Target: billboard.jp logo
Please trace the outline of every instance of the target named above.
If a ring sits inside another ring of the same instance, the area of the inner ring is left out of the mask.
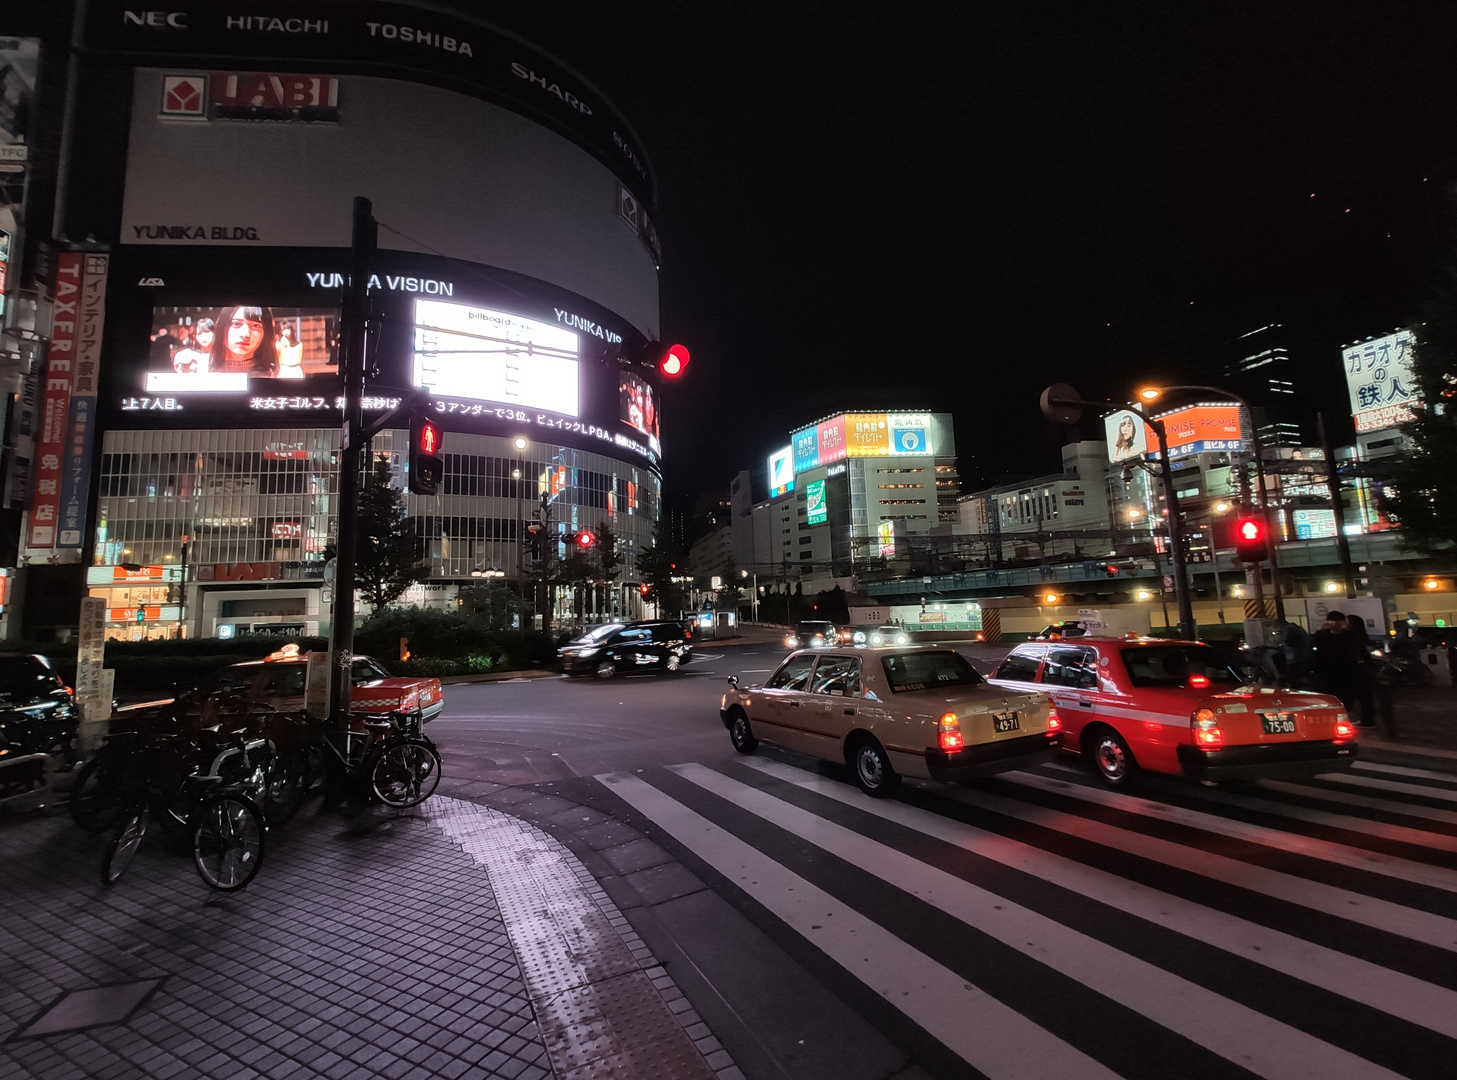
[[[160,113],[164,116],[204,117],[206,108],[206,77],[197,75],[164,75],[162,101]]]

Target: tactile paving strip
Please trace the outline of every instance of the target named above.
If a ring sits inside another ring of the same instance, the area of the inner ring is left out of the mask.
[[[693,1040],[686,1029],[702,1022],[585,867],[560,842],[521,820],[474,803],[437,796],[421,806],[426,816],[487,872],[519,964],[554,1073],[561,1080],[641,1077],[727,1080],[741,1075],[714,1038]]]

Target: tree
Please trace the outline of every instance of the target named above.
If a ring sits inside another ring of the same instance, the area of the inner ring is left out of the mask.
[[[640,552],[637,559],[637,568],[640,581],[649,587],[644,599],[657,605],[660,614],[682,611],[686,605],[686,597],[681,587],[672,579],[679,575],[678,567],[683,561],[683,555],[671,542],[660,521],[655,531],[653,546]]]
[[[1446,266],[1422,309],[1423,322],[1415,328],[1417,339],[1413,362],[1423,405],[1416,410],[1416,419],[1401,427],[1409,443],[1407,451],[1391,463],[1386,494],[1387,507],[1400,522],[1403,545],[1429,553],[1450,552],[1457,541],[1457,263]]]
[[[410,527],[403,494],[392,486],[389,462],[380,460],[360,492],[357,557],[355,569],[356,589],[376,612],[392,603],[413,584],[428,576],[428,568],[420,564],[420,542]]]

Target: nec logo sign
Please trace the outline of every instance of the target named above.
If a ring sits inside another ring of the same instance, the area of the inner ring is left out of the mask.
[[[163,11],[159,10],[143,11],[135,11],[125,10],[123,14],[123,24],[129,25],[164,28],[187,29],[188,13],[184,11]]]

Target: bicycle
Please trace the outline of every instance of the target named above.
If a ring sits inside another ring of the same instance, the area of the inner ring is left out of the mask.
[[[403,809],[418,805],[433,794],[439,782],[441,763],[435,744],[421,732],[421,714],[396,712],[385,714],[351,714],[348,729],[327,729],[321,720],[307,724],[307,739],[301,759],[307,789],[317,775],[325,774],[326,783],[352,785],[393,809]],[[283,768],[286,773],[299,766],[285,764]]]

